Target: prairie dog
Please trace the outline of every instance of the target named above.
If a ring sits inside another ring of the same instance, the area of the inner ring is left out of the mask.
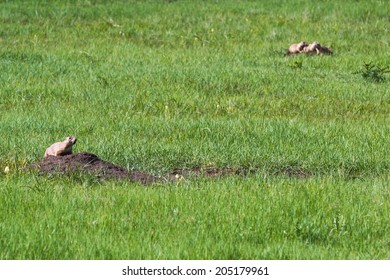
[[[318,53],[317,49],[322,47],[321,46],[318,42],[313,42],[313,43],[308,45],[303,48],[303,52],[307,54],[314,54]]]
[[[319,55],[324,54],[332,54],[332,49],[324,46],[321,46],[320,43],[316,42],[313,42],[313,43],[309,45],[306,47],[304,47],[303,52],[307,54],[315,54]]]
[[[68,136],[63,142],[56,142],[46,149],[44,157],[51,156],[62,156],[72,154],[72,147],[75,143],[76,144],[77,139],[76,138],[72,136]]]
[[[296,44],[292,44],[289,48],[287,54],[289,55],[301,53],[304,48],[308,46],[308,44],[306,42],[302,41]]]

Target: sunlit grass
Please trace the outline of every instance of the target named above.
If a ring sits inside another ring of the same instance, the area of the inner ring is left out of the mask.
[[[385,49],[389,47],[388,24],[389,6],[379,1],[335,1],[324,3],[305,1],[118,1],[53,1],[43,4],[38,1],[13,1],[0,4],[0,229],[0,259],[242,259],[258,258],[271,259],[374,259],[389,258],[389,221],[390,95],[388,74],[378,84],[356,74],[367,63],[387,67],[390,61]],[[68,135],[74,135],[79,139],[74,152],[91,152],[106,160],[125,167],[164,176],[176,168],[212,167],[245,169],[248,175],[217,178],[185,177],[179,181],[147,187],[127,182],[104,182],[83,174],[60,176],[40,176],[24,168],[41,159],[47,146]],[[284,53],[289,44],[300,40],[317,41],[334,48],[334,56],[286,57]]]
[[[30,177],[10,178],[11,186],[1,185],[2,215],[12,215],[12,220],[2,220],[2,258],[82,258],[86,256],[100,259],[109,258],[141,259],[145,258],[182,259],[205,258],[209,259],[278,258],[286,259],[297,258],[329,259],[334,258],[388,258],[388,227],[389,191],[385,180],[353,181],[314,178],[309,180],[257,177],[245,179],[233,177],[216,180],[183,181],[179,184],[142,189],[137,185],[112,183],[85,185],[70,181],[48,183],[44,178],[38,178],[36,184],[31,184]],[[7,242],[10,238],[16,242]]]

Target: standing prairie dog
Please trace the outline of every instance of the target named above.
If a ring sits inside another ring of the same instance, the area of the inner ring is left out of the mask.
[[[308,46],[308,44],[306,42],[302,41],[297,44],[293,44],[290,46],[288,50],[287,55],[298,54],[302,52],[304,48]]]
[[[72,147],[75,143],[76,144],[77,139],[76,138],[72,136],[68,136],[63,142],[56,142],[46,149],[44,158],[45,157],[50,156],[62,156],[72,154]]]

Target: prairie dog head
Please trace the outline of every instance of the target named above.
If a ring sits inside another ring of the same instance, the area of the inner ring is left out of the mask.
[[[70,146],[76,144],[77,140],[74,136],[69,136],[67,137],[66,137],[65,141],[63,142],[65,142]]]

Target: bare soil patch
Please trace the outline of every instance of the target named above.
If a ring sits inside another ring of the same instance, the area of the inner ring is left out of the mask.
[[[102,179],[111,179],[130,180],[144,184],[148,184],[160,181],[159,177],[137,171],[130,171],[124,168],[109,162],[102,160],[97,156],[90,153],[83,152],[62,156],[47,156],[40,161],[31,165],[32,169],[37,169],[42,174],[62,173],[83,172],[90,174]]]
[[[179,180],[183,177],[199,177],[201,176],[218,178],[224,176],[247,176],[260,170],[246,167],[231,168],[233,167],[200,167],[176,169],[165,176],[159,177],[138,171],[130,171],[122,167],[100,159],[97,155],[84,152],[62,156],[49,156],[45,157],[40,161],[32,164],[29,168],[36,170],[41,174],[69,174],[77,172],[83,172],[95,176],[99,179],[107,179],[128,180],[146,185],[154,183],[160,183]],[[303,179],[310,176],[310,172],[300,169],[285,168],[274,172],[275,176],[285,176]]]

